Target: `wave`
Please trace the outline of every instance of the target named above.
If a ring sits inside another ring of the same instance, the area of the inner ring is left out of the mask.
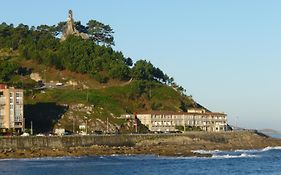
[[[246,149],[237,149],[239,150],[234,150],[234,152],[243,153],[250,153],[261,152],[261,149],[248,149],[250,150]]]
[[[224,152],[220,150],[192,150],[191,152],[195,153],[204,154],[213,154],[221,152]]]
[[[236,152],[244,152],[245,154],[245,152],[249,153],[253,153],[256,152],[256,153],[260,152],[264,152],[274,150],[281,150],[281,146],[278,146],[274,147],[266,147],[262,149],[251,149],[247,150],[241,149],[240,151],[240,149],[233,151]]]
[[[281,150],[281,146],[276,146],[274,147],[266,147],[262,149],[240,149],[232,151],[228,151],[216,150],[192,150],[193,153],[206,154],[214,154],[226,152],[231,152],[246,153],[253,153],[264,152],[274,150]]]
[[[281,150],[281,146],[277,146],[275,147],[267,147],[261,150],[263,152],[273,150]]]
[[[237,158],[253,158],[258,157],[260,156],[249,154],[243,153],[239,155],[232,155],[228,154],[224,155],[214,155],[210,158],[220,159],[224,159]]]

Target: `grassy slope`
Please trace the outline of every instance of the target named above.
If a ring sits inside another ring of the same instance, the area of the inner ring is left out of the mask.
[[[123,86],[118,86],[99,89],[76,90],[68,89],[50,89],[45,91],[45,93],[41,93],[39,92],[29,96],[25,99],[25,103],[29,104],[41,102],[56,102],[60,104],[75,104],[79,103],[88,104],[92,104],[99,107],[102,107],[107,110],[118,116],[123,113],[131,113],[135,111],[141,112],[146,111],[156,110],[171,111],[179,111],[180,101],[184,101],[188,104],[192,105],[193,101],[187,97],[183,97],[177,92],[168,86],[157,83],[150,83],[155,86],[145,90],[141,95],[136,95],[133,86],[138,83],[133,81],[131,84]]]
[[[70,80],[78,82],[78,86],[74,87],[70,86],[62,89],[49,89],[42,93],[39,91],[26,91],[25,102],[25,114],[27,126],[28,127],[31,120],[41,126],[37,128],[38,131],[45,131],[49,130],[59,121],[61,117],[67,110],[66,108],[61,106],[61,104],[73,105],[78,104],[93,105],[95,113],[91,114],[90,118],[98,118],[104,121],[108,118],[110,122],[120,125],[125,121],[115,118],[125,113],[141,112],[154,110],[171,111],[180,111],[179,105],[183,102],[188,106],[193,106],[194,102],[191,98],[183,96],[172,88],[166,85],[155,82],[136,81],[126,82],[111,80],[106,84],[100,84],[94,80],[89,76],[66,71],[61,71],[32,62],[33,61],[18,60],[18,63],[24,67],[31,68],[32,72],[36,72],[40,74],[44,80],[48,82],[53,81],[65,82]],[[16,76],[10,81],[26,84],[35,84],[28,75],[23,77]],[[65,119],[62,123],[71,127],[70,120]],[[83,117],[84,114],[74,113],[79,117]],[[85,85],[89,88],[84,90],[81,84]],[[45,126],[41,127],[45,122]]]
[[[194,102],[191,98],[182,96],[182,95],[169,86],[155,82],[148,82],[132,81],[131,83],[114,80],[110,80],[108,84],[101,84],[97,82],[88,75],[79,74],[67,71],[61,71],[35,63],[31,61],[26,61],[20,60],[19,63],[25,67],[32,69],[32,72],[38,72],[42,77],[48,81],[54,81],[65,82],[69,80],[78,82],[78,86],[74,87],[70,86],[63,89],[53,89],[47,90],[45,94],[38,93],[34,99],[26,98],[26,103],[47,102],[54,102],[70,104],[77,103],[87,103],[102,107],[111,111],[115,114],[118,115],[122,113],[129,112],[153,110],[178,111],[181,101],[185,102],[188,106],[192,106]],[[89,89],[83,89],[80,84],[85,84]],[[28,82],[32,81],[26,76],[23,81]]]
[[[43,119],[49,121],[48,128],[51,128],[50,125],[55,125],[59,121],[66,128],[70,130],[72,127],[70,118],[66,118],[60,119],[65,109],[56,104],[69,104],[67,105],[78,104],[93,105],[95,112],[88,117],[91,119],[99,119],[105,122],[108,118],[110,123],[114,123],[118,125],[124,124],[126,121],[116,118],[123,114],[128,113],[149,111],[153,110],[174,111],[179,111],[180,101],[184,101],[187,103],[192,104],[191,100],[181,96],[178,92],[167,86],[155,83],[155,87],[151,88],[151,98],[149,93],[145,92],[139,96],[135,97],[130,97],[134,92],[132,88],[136,82],[132,82],[131,84],[124,86],[119,86],[100,89],[79,90],[63,89],[51,89],[44,92],[46,93],[38,93],[28,96],[25,101],[26,105],[35,105],[31,109],[36,110],[32,113],[28,113],[32,110],[27,108],[26,113],[28,118],[29,117],[38,119],[38,115],[43,114],[39,119]],[[75,112],[74,115],[83,118],[86,113]],[[41,120],[37,123],[44,123]],[[50,123],[51,119],[52,123]]]

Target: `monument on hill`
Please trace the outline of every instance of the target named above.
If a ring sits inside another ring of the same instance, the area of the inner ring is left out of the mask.
[[[75,27],[75,22],[74,22],[72,10],[69,10],[68,15],[67,22],[61,38],[61,42],[62,41],[66,40],[68,36],[72,35],[79,36],[84,39],[89,39],[89,36],[85,33],[80,32],[82,33],[80,33]]]

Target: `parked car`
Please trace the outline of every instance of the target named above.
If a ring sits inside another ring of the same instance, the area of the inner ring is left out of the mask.
[[[21,134],[21,136],[30,136],[30,134],[28,133],[25,133]]]
[[[59,82],[55,84],[57,85],[55,86],[62,86],[64,84]]]
[[[46,136],[44,134],[40,133],[35,136],[41,137]]]

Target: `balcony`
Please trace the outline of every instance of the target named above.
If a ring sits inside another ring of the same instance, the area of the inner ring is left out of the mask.
[[[22,122],[23,120],[23,118],[16,118],[15,117],[14,122]]]
[[[23,127],[23,126],[22,122],[15,122],[14,125],[15,128],[19,128]]]

